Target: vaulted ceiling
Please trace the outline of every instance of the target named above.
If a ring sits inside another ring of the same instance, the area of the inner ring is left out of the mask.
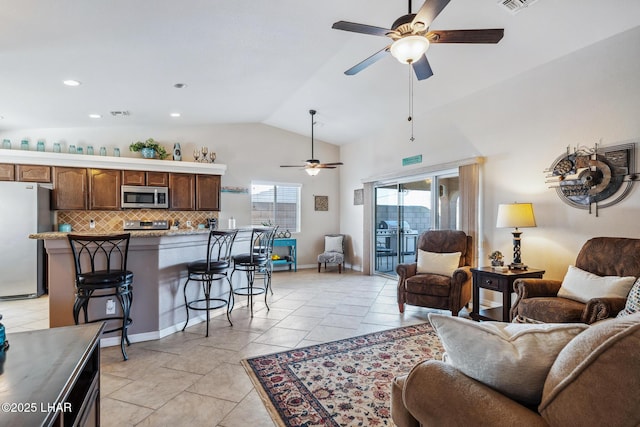
[[[409,68],[389,56],[356,75],[347,77],[342,72],[387,45],[389,39],[334,30],[330,26],[339,19],[389,28],[395,19],[407,13],[407,3],[400,0],[326,0],[313,2],[294,0],[258,0],[250,2],[211,0],[54,0],[0,0],[0,130],[57,127],[203,125],[215,123],[261,123],[309,136],[308,109],[318,109],[316,138],[339,145],[368,136],[391,124],[406,120],[409,110]],[[505,28],[504,38],[498,45],[432,45],[427,54],[435,76],[414,84],[415,115],[419,115],[507,79],[640,24],[640,3],[636,0],[599,1],[593,0],[538,0],[514,16],[491,0],[453,0],[431,24],[431,29]],[[77,87],[66,87],[61,82],[71,78],[83,83]],[[129,111],[129,116],[112,116],[111,111]],[[99,120],[87,117],[91,113],[102,115]],[[423,4],[418,0],[413,5],[414,12]],[[187,84],[182,90],[174,87],[175,83]],[[168,116],[175,111],[182,115],[178,118]]]

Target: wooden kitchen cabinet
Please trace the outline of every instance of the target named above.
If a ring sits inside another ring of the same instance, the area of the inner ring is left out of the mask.
[[[169,204],[171,210],[195,210],[195,177],[193,174],[173,173],[169,173]]]
[[[160,172],[146,172],[146,180],[147,184],[146,185],[150,186],[167,187],[169,184],[169,180],[168,173]]]
[[[196,175],[196,210],[201,211],[220,211],[220,200],[221,180],[219,175]]]
[[[121,170],[97,169],[89,169],[89,210],[120,210],[121,188]]]
[[[146,176],[144,171],[122,170],[122,185],[136,185],[141,186],[146,185]]]
[[[16,169],[17,181],[30,182],[51,183],[51,167],[47,166],[39,165],[16,165]]]
[[[164,172],[152,172],[125,170],[122,173],[122,185],[154,186],[167,187],[169,183],[168,173]]]
[[[15,179],[15,166],[12,164],[0,164],[0,181],[14,181]]]
[[[88,205],[87,201],[88,197],[88,185],[87,170],[84,168],[58,167],[56,166],[52,168],[53,183],[52,204],[52,210],[86,210]]]

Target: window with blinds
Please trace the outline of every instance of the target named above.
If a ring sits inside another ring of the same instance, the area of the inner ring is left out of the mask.
[[[300,232],[300,212],[301,184],[257,182],[252,182],[251,191],[251,217],[252,225],[257,226],[266,224],[270,224],[279,226],[279,230],[288,230],[291,232]]]

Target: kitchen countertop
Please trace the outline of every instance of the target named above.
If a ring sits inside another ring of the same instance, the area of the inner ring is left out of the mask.
[[[115,234],[130,233],[132,238],[175,236],[191,235],[196,234],[208,234],[210,229],[200,229],[194,228],[190,229],[184,228],[186,229],[170,230],[131,230],[127,231],[119,230],[114,230],[110,232],[101,232],[89,231],[81,232],[45,232],[30,234],[29,239],[52,240],[56,240],[67,239],[67,234],[94,235],[104,235]]]
[[[130,233],[132,238],[156,237],[193,235],[198,234],[208,234],[210,229],[186,228],[181,228],[177,230],[170,229],[168,230],[131,230],[127,231],[119,230],[114,230],[109,232],[105,231],[98,232],[94,231],[76,232],[45,232],[30,234],[29,239],[52,240],[58,240],[67,239],[67,234],[94,235],[104,235],[115,234]],[[238,228],[239,232],[250,231],[250,227],[246,228]]]

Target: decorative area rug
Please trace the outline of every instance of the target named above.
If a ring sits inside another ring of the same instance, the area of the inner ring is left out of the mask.
[[[307,347],[243,360],[243,364],[274,421],[280,426],[394,426],[390,414],[391,388],[394,377],[409,372],[413,366],[423,360],[441,359],[444,351],[437,334],[429,324],[420,324]]]

